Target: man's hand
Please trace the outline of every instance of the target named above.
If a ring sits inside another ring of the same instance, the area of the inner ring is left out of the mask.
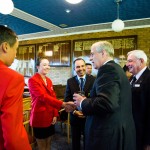
[[[74,115],[78,116],[80,118],[85,118],[85,117],[82,112],[83,111],[77,111],[77,109],[74,113]]]
[[[62,107],[64,107],[66,112],[71,112],[76,109],[76,104],[75,106],[74,102],[70,101],[68,102],[63,102]]]
[[[80,103],[87,97],[83,96],[79,95],[81,94],[76,94],[76,92],[73,96],[74,101],[75,99],[74,104],[79,107],[80,107]]]

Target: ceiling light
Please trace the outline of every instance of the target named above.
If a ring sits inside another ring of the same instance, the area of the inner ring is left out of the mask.
[[[119,3],[123,0],[117,0],[115,1],[117,4],[117,19],[113,21],[112,26],[112,30],[116,32],[119,32],[123,30],[124,28],[124,22],[123,21],[119,19]]]
[[[12,1],[13,0],[3,0],[2,2],[1,0],[0,9],[0,13],[4,14],[7,15],[5,14],[10,14],[13,10],[14,9],[14,5]]]
[[[65,13],[70,13],[72,11],[69,9],[64,10],[67,12]]]
[[[84,0],[65,0],[69,3],[74,4],[80,3],[80,2]]]

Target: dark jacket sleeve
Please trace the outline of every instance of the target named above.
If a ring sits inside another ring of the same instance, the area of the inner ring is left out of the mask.
[[[106,65],[108,66],[101,67],[98,73],[95,83],[91,92],[91,97],[93,98],[89,98],[83,101],[82,104],[82,110],[85,115],[91,115],[96,114],[100,115],[113,112],[119,107],[119,103],[120,85],[120,79],[119,75],[113,67],[114,66]]]

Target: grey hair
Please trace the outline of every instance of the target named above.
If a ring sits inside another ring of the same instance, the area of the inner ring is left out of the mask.
[[[146,64],[147,62],[147,56],[143,50],[133,50],[129,52],[128,51],[127,56],[130,55],[132,55],[136,57],[137,59],[141,59],[142,58]]]
[[[98,41],[100,42],[96,42],[96,43],[92,45],[96,47],[96,51],[98,52],[102,52],[100,51],[105,50],[110,56],[114,56],[114,50],[113,46],[110,42],[106,41]]]

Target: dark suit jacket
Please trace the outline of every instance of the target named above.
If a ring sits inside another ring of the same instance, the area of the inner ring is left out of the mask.
[[[147,68],[140,77],[135,83],[133,88],[132,89],[132,94],[133,114],[136,127],[137,137],[137,149],[139,150],[143,150],[144,145],[150,145],[150,70]],[[132,81],[132,78],[131,79]]]
[[[124,72],[120,66],[113,61],[106,62],[106,64],[99,68],[97,76],[91,92],[91,97],[83,101],[81,105],[83,112],[87,117],[85,128],[85,150],[122,150],[135,150],[135,128],[132,113],[131,94],[131,90],[129,82]]]
[[[80,91],[79,83],[77,79],[77,76],[75,76],[67,80],[67,84],[66,89],[64,101],[73,101],[73,94],[76,92]],[[92,88],[95,78],[92,76],[86,75],[86,80],[83,91],[85,92],[85,96],[88,97],[89,97],[90,91]],[[77,125],[81,119],[82,118],[79,118],[71,113],[70,114],[70,121],[71,125]]]

